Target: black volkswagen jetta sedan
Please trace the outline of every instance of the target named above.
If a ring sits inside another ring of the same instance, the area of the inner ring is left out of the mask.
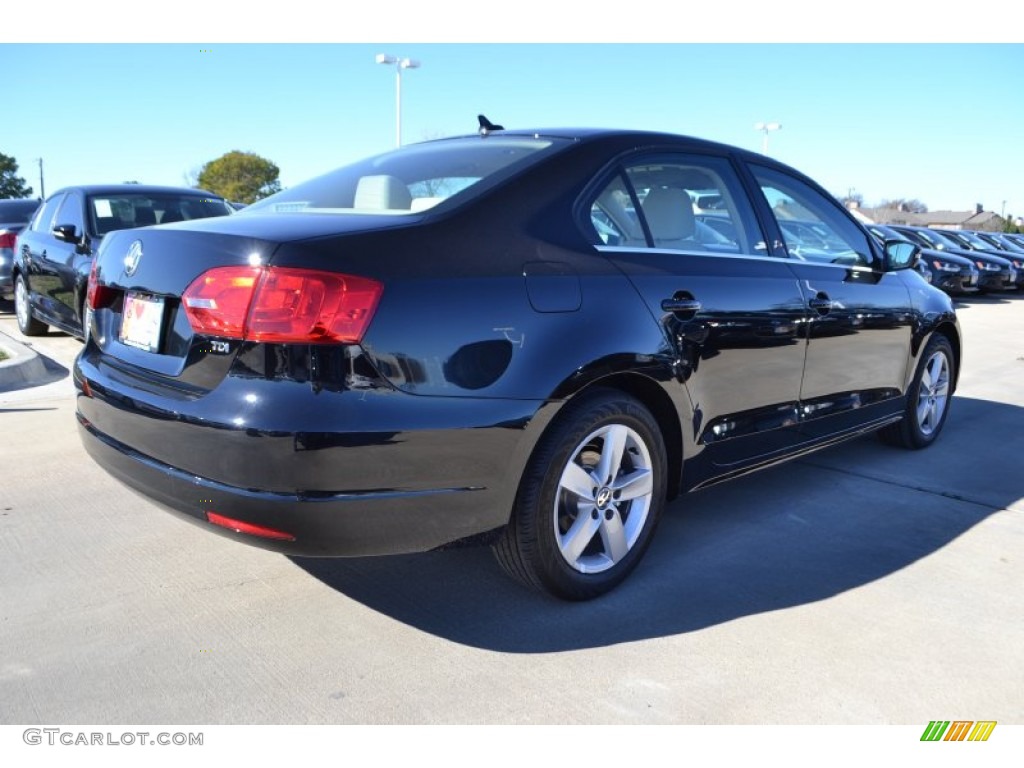
[[[481,134],[406,146],[298,185],[229,216],[107,235],[90,278],[91,331],[76,362],[77,418],[86,450],[106,470],[153,501],[210,530],[291,555],[350,556],[423,551],[468,543],[490,543],[508,574],[566,600],[596,597],[623,581],[645,552],[667,499],[874,430],[890,442],[919,449],[936,440],[948,414],[961,360],[961,336],[951,300],[914,272],[915,245],[877,242],[823,189],[793,169],[754,153],[698,139],[655,133],[597,130],[481,130]],[[792,254],[778,220],[794,211],[846,246],[803,259]],[[732,235],[705,244],[696,235],[694,200],[714,193]]]

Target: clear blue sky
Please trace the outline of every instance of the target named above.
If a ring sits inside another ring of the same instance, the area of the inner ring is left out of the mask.
[[[383,52],[420,59],[423,67],[403,74],[403,137],[406,142],[474,131],[479,111],[508,127],[593,126],[639,128],[690,134],[757,150],[763,137],[752,128],[756,121],[779,121],[783,128],[770,136],[770,154],[806,172],[837,195],[854,188],[869,204],[893,197],[919,198],[932,209],[966,210],[981,202],[991,210],[1024,217],[1024,101],[1021,97],[1024,54],[1023,44],[746,44],[422,43],[260,44],[199,42],[187,44],[1,44],[0,61],[6,110],[0,134],[0,152],[16,157],[23,177],[39,192],[38,158],[43,157],[47,192],[69,184],[137,180],[145,183],[184,184],[184,174],[232,149],[256,152],[278,164],[286,188],[337,166],[393,147],[395,116],[395,68],[375,64],[373,55]]]

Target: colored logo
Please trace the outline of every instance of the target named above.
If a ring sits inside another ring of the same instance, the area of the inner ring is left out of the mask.
[[[920,741],[987,741],[998,721],[930,721],[921,737]]]

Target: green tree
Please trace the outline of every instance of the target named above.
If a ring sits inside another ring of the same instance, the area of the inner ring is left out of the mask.
[[[204,165],[198,175],[198,186],[230,200],[251,204],[280,190],[279,169],[274,163],[253,153],[234,150]]]
[[[0,153],[0,199],[23,198],[31,197],[33,191],[31,187],[26,186],[25,179],[17,177],[18,165],[14,157]]]

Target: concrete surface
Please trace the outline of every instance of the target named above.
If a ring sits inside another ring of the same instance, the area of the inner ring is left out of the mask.
[[[487,550],[464,550],[403,557],[328,561],[292,560],[215,537],[158,510],[94,467],[78,443],[69,381],[0,396],[0,723],[98,723],[893,724],[923,726],[937,718],[1024,723],[1024,618],[1019,595],[1024,579],[1024,295],[963,302],[966,366],[944,435],[929,451],[908,453],[864,439],[676,501],[669,509],[645,562],[624,586],[604,599],[578,606],[545,599],[504,578]],[[80,343],[57,334],[33,340],[34,348],[68,368]],[[0,313],[0,330],[18,339],[11,316]]]
[[[52,374],[46,363],[46,358],[41,356],[28,346],[0,332],[0,351],[6,352],[6,357],[0,360],[0,391],[6,391],[34,386],[49,379],[61,378]]]

